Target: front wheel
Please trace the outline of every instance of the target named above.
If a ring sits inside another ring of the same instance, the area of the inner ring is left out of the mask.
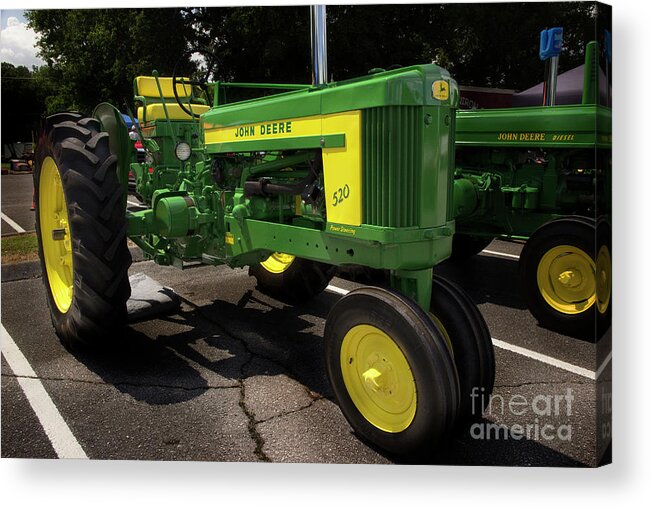
[[[271,255],[264,261],[256,265],[249,267],[249,275],[255,277],[257,281],[257,288],[263,293],[282,301],[293,304],[310,299],[321,293],[327,287],[335,272],[335,267],[327,264],[300,258],[287,254],[276,252]]]
[[[327,319],[324,333],[327,373],[333,390],[343,414],[358,435],[372,444],[392,454],[410,456],[428,453],[455,425],[459,403],[459,382],[451,352],[442,333],[432,320],[415,302],[397,292],[373,287],[364,287],[351,292],[336,302]]]
[[[484,410],[488,405],[494,384],[495,374],[495,362],[493,344],[486,322],[475,304],[465,292],[456,284],[435,274],[433,278],[430,315],[447,340],[452,352],[460,383],[460,395],[459,420],[465,422],[481,418]]]
[[[108,134],[100,131],[100,125],[97,120],[72,113],[61,113],[48,118],[47,127],[37,147],[34,177],[34,197],[39,254],[50,313],[55,330],[65,345],[95,344],[115,334],[126,322],[126,302],[130,295],[128,274],[131,258],[127,245],[127,223],[122,203],[122,188],[117,178],[116,167],[117,157],[110,152]]]

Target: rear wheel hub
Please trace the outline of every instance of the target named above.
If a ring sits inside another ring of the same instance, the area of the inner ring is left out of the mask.
[[[41,241],[49,286],[56,306],[61,313],[66,313],[72,304],[73,288],[72,247],[68,217],[67,206],[58,168],[55,162],[50,156],[43,161],[39,183],[39,213]]]

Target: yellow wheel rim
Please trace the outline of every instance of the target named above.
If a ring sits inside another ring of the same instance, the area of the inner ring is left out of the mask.
[[[282,273],[288,269],[293,262],[296,256],[291,255],[277,252],[272,254],[269,258],[261,263],[262,267],[271,273],[278,274]]]
[[[72,304],[73,287],[72,248],[66,203],[60,176],[56,163],[51,157],[47,157],[43,162],[41,169],[39,183],[39,217],[41,241],[48,282],[53,298],[58,309],[62,313],[66,313]]]
[[[608,247],[604,244],[598,252],[596,264],[596,290],[597,308],[601,314],[606,313],[610,302],[611,294],[611,259]]]
[[[568,245],[559,245],[546,252],[541,259],[537,271],[538,286],[542,296],[551,307],[564,314],[575,315],[586,311],[596,302],[595,262],[586,252],[574,246]]]
[[[355,326],[349,330],[343,339],[340,356],[341,368],[344,382],[351,399],[364,418],[375,427],[390,433],[396,433],[405,430],[412,422],[416,413],[417,399],[416,383],[406,357],[396,343],[383,331],[371,325],[362,324]]]

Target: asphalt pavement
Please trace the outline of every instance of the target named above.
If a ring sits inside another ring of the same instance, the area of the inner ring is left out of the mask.
[[[34,212],[30,210],[32,200],[33,182],[33,178],[31,173],[25,174],[12,174],[2,175],[0,180],[1,188],[1,210],[2,214],[1,219],[0,231],[2,235],[13,234],[20,232],[29,232],[35,230],[35,225]]]
[[[362,284],[338,277],[324,293],[301,305],[289,306],[261,294],[246,269],[204,266],[183,271],[146,262],[134,262],[130,272],[145,274],[174,290],[182,299],[181,307],[173,313],[130,325],[111,349],[101,352],[70,352],[61,345],[50,323],[42,280],[37,268],[28,266],[3,267],[1,320],[2,324],[2,457],[46,458],[83,457],[98,459],[253,461],[329,463],[393,463],[392,458],[358,440],[339,410],[327,380],[323,356],[323,327],[330,308],[346,292]],[[475,301],[488,324],[495,346],[497,374],[493,398],[481,421],[454,434],[431,456],[429,463],[464,465],[597,466],[597,378],[610,379],[611,367],[608,354],[592,340],[564,336],[541,328],[525,307],[517,282],[517,257],[522,245],[495,240],[483,253],[464,262],[444,262],[435,271],[461,285]],[[2,211],[21,221],[20,205],[6,188],[3,175]],[[20,175],[15,181],[31,197],[31,177]]]

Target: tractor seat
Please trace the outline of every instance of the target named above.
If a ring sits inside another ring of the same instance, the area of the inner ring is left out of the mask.
[[[166,97],[166,104],[168,115],[170,120],[192,120],[193,118],[182,109],[176,102],[173,97],[169,103]],[[166,119],[165,111],[161,102],[156,104],[148,104],[146,107],[146,122]],[[197,104],[192,104],[191,110],[196,114],[202,114],[209,110],[209,106]],[[143,107],[138,107],[137,114],[139,123],[145,123],[145,119],[143,116]],[[189,106],[185,107],[190,110]]]
[[[137,76],[134,81],[135,100],[143,105],[137,109],[138,121],[142,124],[157,120],[166,120],[165,111],[156,81],[153,76]],[[173,91],[173,80],[169,77],[158,77],[160,86],[170,120],[193,120],[191,116],[184,111],[176,101]],[[209,106],[192,102],[192,85],[176,84],[179,99],[183,101],[186,108],[197,114],[202,114],[209,110]]]

